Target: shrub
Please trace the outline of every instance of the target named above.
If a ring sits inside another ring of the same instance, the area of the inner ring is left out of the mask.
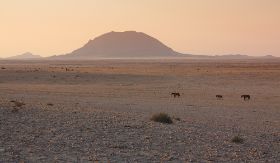
[[[231,142],[239,144],[242,144],[244,141],[244,139],[239,136],[236,136],[232,138]]]
[[[15,107],[12,109],[12,113],[16,113],[20,110],[19,109]]]
[[[14,113],[18,112],[20,108],[22,108],[25,104],[25,103],[13,100],[9,101],[14,104],[12,111]]]
[[[54,104],[52,103],[47,103],[47,106],[54,106]]]
[[[14,106],[20,108],[25,105],[25,103],[17,101],[12,100],[11,102],[14,103]]]
[[[157,122],[169,124],[172,124],[173,122],[171,118],[168,114],[164,113],[157,113],[159,114],[154,114],[151,119],[152,121]]]
[[[177,117],[176,116],[175,120],[180,121],[181,121],[181,118]]]

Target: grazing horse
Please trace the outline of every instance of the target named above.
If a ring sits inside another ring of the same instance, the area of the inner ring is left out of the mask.
[[[242,98],[245,100],[243,101],[250,100],[251,96],[250,98],[250,95],[241,95],[241,99]]]
[[[179,94],[181,93],[177,93],[173,92],[172,94],[171,92],[171,96],[175,97],[174,98],[182,96]]]
[[[223,99],[223,96],[221,95],[216,95],[216,98],[219,100]]]

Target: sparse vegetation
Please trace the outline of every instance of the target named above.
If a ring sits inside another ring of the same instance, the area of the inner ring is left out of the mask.
[[[154,114],[151,119],[152,121],[157,122],[169,124],[172,124],[173,122],[171,118],[168,114],[164,113],[157,113],[159,114]]]
[[[14,105],[12,111],[13,113],[18,112],[20,108],[22,108],[25,104],[25,103],[13,100],[9,101],[12,102]]]
[[[19,109],[15,107],[12,109],[12,113],[15,113],[19,111]]]
[[[173,118],[178,121],[180,121],[182,120],[178,117]]]
[[[52,103],[47,103],[47,106],[54,106],[54,104]]]
[[[0,162],[10,162],[21,160],[39,162],[52,162],[57,155],[60,162],[72,161],[81,162],[91,160],[101,162],[111,161],[122,162],[135,162],[134,156],[140,162],[155,162],[159,160],[163,162],[178,162],[182,161],[205,162],[221,162],[230,160],[254,162],[273,161],[278,158],[280,149],[280,136],[278,122],[280,110],[276,107],[279,102],[279,98],[275,97],[280,91],[280,87],[273,87],[279,83],[275,76],[280,70],[280,64],[251,61],[248,69],[246,61],[241,63],[229,60],[216,62],[212,61],[194,61],[187,59],[183,61],[175,60],[167,61],[134,60],[70,61],[35,61],[1,61],[7,69],[2,71],[0,65],[0,143]],[[261,75],[268,73],[268,69],[274,72],[266,79],[254,81],[257,86],[250,86],[256,71]],[[254,95],[257,101],[245,104],[241,98],[242,94]],[[66,72],[59,67],[64,66],[75,66],[80,65],[74,72]],[[259,94],[252,94],[263,90],[258,85],[263,85],[270,90]],[[169,94],[173,93],[181,93],[180,97],[175,99]],[[217,101],[216,94],[224,97],[224,101]],[[38,66],[42,67],[38,73],[31,72]],[[201,72],[195,71],[195,66],[202,66]],[[174,65],[174,72],[169,71],[169,65]],[[116,66],[115,70],[109,70],[107,66]],[[206,69],[210,69],[210,75],[205,75]],[[236,74],[241,74],[242,79],[236,78]],[[50,149],[57,152],[49,152],[46,147]],[[225,83],[231,83],[223,89]],[[142,150],[140,153],[134,152],[138,149]],[[55,66],[49,70],[48,66]],[[262,119],[256,120],[256,116]],[[220,76],[216,78],[213,74]],[[215,89],[216,85],[220,89]]]
[[[244,143],[244,139],[239,136],[236,136],[232,138],[231,141],[231,142],[235,143],[240,144]]]
[[[15,104],[14,105],[14,106],[20,108],[26,104],[24,102],[14,101],[10,101]]]

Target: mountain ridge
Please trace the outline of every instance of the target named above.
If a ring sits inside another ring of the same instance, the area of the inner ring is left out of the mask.
[[[115,32],[113,31],[99,36],[92,40],[90,40],[82,47],[75,50],[70,53],[64,55],[56,56],[56,58],[97,58],[133,58],[166,57],[174,57],[182,54],[175,51],[158,40],[144,33],[135,31]]]
[[[6,58],[6,59],[11,60],[28,60],[36,59],[40,59],[44,58],[39,55],[35,55],[30,52],[28,52],[18,55]]]
[[[216,55],[213,56],[209,55],[202,55],[186,54],[180,53],[167,46],[157,39],[142,32],[131,31],[117,32],[112,31],[101,35],[93,39],[88,41],[85,45],[69,53],[47,57],[42,57],[39,55],[35,55],[29,52],[19,55],[11,57],[5,58],[0,58],[0,60],[41,60],[77,60],[100,59],[146,59],[169,58],[175,58],[204,59],[269,59],[280,58],[271,55],[261,56],[253,56],[238,54]]]

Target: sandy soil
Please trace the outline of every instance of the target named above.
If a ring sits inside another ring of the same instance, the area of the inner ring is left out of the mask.
[[[46,62],[32,61],[0,61],[0,162],[108,162],[251,162],[280,162],[280,60],[268,61],[249,60],[245,61],[159,60],[148,61],[124,60],[105,60],[101,61],[50,61]],[[150,120],[152,115],[161,112],[167,113],[173,118],[174,124],[161,124]],[[239,97],[243,94],[251,94],[251,101],[244,101]],[[231,141],[236,135],[243,139],[244,143],[235,143]],[[173,92],[180,92],[181,98],[172,98],[169,94]],[[223,100],[216,100],[217,93],[223,95]]]

